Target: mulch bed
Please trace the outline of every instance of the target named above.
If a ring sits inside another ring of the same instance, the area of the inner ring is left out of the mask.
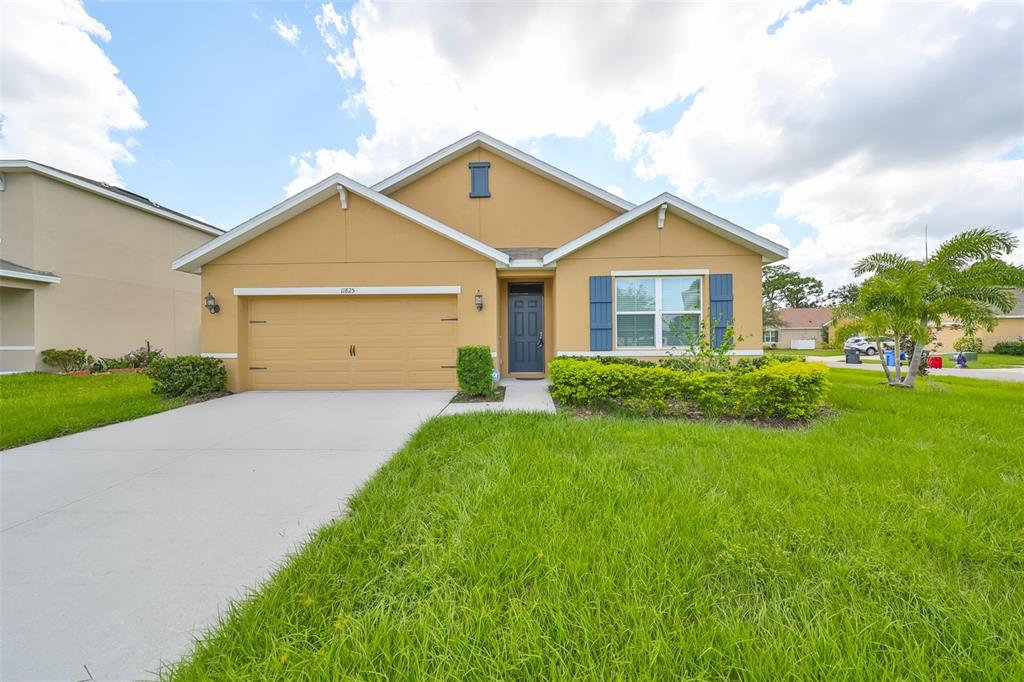
[[[469,403],[492,402],[503,402],[505,396],[506,386],[497,386],[493,396],[473,395],[467,394],[460,391],[455,396],[451,402],[456,403]]]

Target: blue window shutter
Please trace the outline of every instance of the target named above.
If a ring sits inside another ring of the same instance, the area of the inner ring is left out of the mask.
[[[715,348],[720,347],[725,339],[726,327],[733,322],[733,274],[713,274],[709,276],[710,300],[710,312],[712,328],[712,343]]]
[[[469,196],[472,198],[483,198],[490,197],[489,186],[489,174],[490,162],[471,162],[469,164],[471,179],[471,188]]]
[[[612,276],[590,276],[590,351],[604,351],[612,349]]]

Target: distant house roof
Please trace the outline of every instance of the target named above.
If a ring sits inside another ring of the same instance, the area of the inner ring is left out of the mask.
[[[778,310],[778,315],[783,327],[795,329],[819,329],[823,326],[831,321],[833,314],[831,309],[827,308],[790,308]]]
[[[1004,314],[997,314],[997,317],[1004,318],[1024,318],[1024,290],[1016,290],[1016,304],[1012,310]]]
[[[223,230],[192,217],[165,207],[143,196],[112,185],[29,160],[0,160],[0,172],[33,172],[72,186],[165,218],[194,229],[213,235],[223,234]]]
[[[60,276],[52,272],[37,270],[2,259],[0,259],[0,276],[14,279],[52,283],[60,283]]]

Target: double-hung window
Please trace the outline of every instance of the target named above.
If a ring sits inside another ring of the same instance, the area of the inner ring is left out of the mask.
[[[779,337],[779,333],[777,329],[763,329],[763,343],[778,343]]]
[[[616,348],[667,348],[690,345],[692,340],[699,334],[702,302],[702,278],[698,276],[667,276],[663,277],[620,277],[615,280],[615,302]]]

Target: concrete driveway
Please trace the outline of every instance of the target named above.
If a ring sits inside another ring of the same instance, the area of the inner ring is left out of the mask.
[[[451,391],[250,392],[0,453],[0,678],[6,680],[49,679],[150,679],[161,661],[173,661],[190,649],[192,638],[213,623],[227,602],[262,580],[310,532],[341,511],[346,501],[425,419],[442,412],[452,395]]]

